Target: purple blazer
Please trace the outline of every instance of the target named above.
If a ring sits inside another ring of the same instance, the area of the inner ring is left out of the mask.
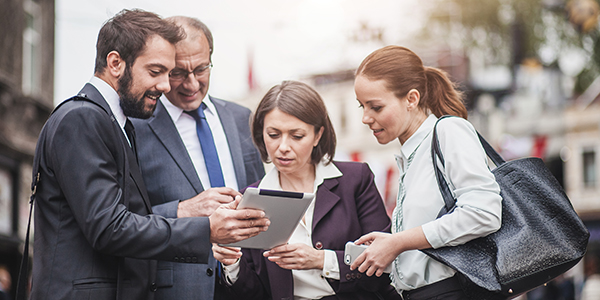
[[[317,249],[330,249],[336,252],[340,270],[340,280],[327,279],[337,295],[326,299],[380,299],[378,295],[385,299],[401,299],[390,284],[389,276],[385,274],[380,277],[373,276],[369,277],[355,270],[351,271],[343,261],[344,249],[346,242],[355,240],[367,233],[374,231],[381,231],[390,232],[390,220],[386,213],[383,202],[374,182],[374,175],[366,163],[340,162],[333,162],[343,175],[337,178],[327,179],[320,185],[317,191],[313,220],[312,236],[313,246]],[[291,270],[285,270],[262,256],[264,250],[254,249],[242,249],[243,255],[240,261],[240,271],[238,280],[229,288],[237,295],[238,299],[271,299],[276,300],[293,299],[293,279]],[[258,182],[250,186],[258,187]]]

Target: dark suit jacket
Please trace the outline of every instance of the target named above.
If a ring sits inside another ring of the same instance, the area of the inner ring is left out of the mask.
[[[204,190],[183,142],[171,117],[160,100],[152,117],[146,120],[132,119],[137,133],[139,159],[144,180],[148,186],[148,191],[154,212],[167,217],[176,217],[179,200],[183,200],[193,197]],[[233,161],[238,186],[242,188],[258,180],[264,176],[264,168],[259,153],[252,143],[249,127],[250,110],[240,105],[210,97],[215,106],[225,132]],[[197,265],[167,262],[159,261],[157,275],[158,289],[156,295],[156,299],[213,299],[214,295],[216,271],[217,266],[211,252],[208,264]]]
[[[342,162],[333,162],[344,175],[340,177],[325,180],[317,189],[315,207],[313,217],[312,239],[314,248],[336,250],[340,272],[340,280],[328,280],[331,286],[336,293],[335,298],[340,299],[378,299],[374,292],[378,293],[385,299],[401,299],[390,284],[389,276],[385,274],[380,277],[373,276],[369,277],[355,270],[351,271],[343,261],[344,249],[346,242],[355,240],[367,233],[374,231],[381,231],[390,232],[390,220],[386,213],[382,200],[374,182],[374,177],[369,167],[365,163]],[[237,295],[238,299],[271,299],[275,300],[286,299],[293,300],[293,279],[291,270],[282,269],[274,263],[267,260],[262,254],[265,250],[249,249],[242,249],[243,255],[240,261],[240,269],[239,278],[231,288]],[[257,182],[251,186],[258,186]]]
[[[35,233],[33,269],[32,299],[152,299],[156,264],[152,259],[206,263],[210,250],[208,218],[165,219],[161,216],[151,214],[152,210],[135,156],[104,98],[92,85],[87,84],[80,93],[88,96],[89,100],[74,100],[66,102],[56,109],[43,128],[39,138],[34,161],[34,179],[38,168],[40,176],[35,202]]]

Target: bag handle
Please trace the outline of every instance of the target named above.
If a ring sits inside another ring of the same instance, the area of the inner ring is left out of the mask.
[[[436,122],[433,129],[431,153],[432,157],[433,165],[439,189],[445,204],[438,214],[437,219],[444,215],[453,211],[455,207],[456,199],[454,199],[447,182],[444,177],[444,173],[440,167],[440,166],[445,169],[445,163],[437,135],[437,126],[439,121],[446,118],[456,116],[444,115],[439,118]],[[479,139],[484,149],[486,154],[497,167],[498,167],[506,162],[487,141],[483,137],[480,133],[476,131]]]
[[[21,260],[19,275],[17,284],[16,299],[18,300],[22,300],[26,299],[27,291],[28,274],[29,262],[29,248],[30,228],[33,208],[33,204],[35,197],[37,189],[37,185],[39,181],[40,174],[38,170],[39,162],[39,157],[34,163],[34,170],[36,170],[36,175],[32,183],[31,194],[29,203],[30,207],[29,214],[29,218],[26,231],[25,245],[24,246],[22,261]]]

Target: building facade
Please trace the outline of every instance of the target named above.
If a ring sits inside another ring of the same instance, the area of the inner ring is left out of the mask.
[[[11,293],[14,298],[28,218],[32,162],[38,135],[53,106],[54,80],[54,29],[55,9],[54,0],[0,0],[0,182],[0,265],[6,266],[13,277]]]

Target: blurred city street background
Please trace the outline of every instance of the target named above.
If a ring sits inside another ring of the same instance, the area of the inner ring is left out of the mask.
[[[579,299],[587,278],[598,272],[600,249],[600,59],[599,5],[598,0],[323,0],[226,0],[222,1],[190,0],[163,1],[155,0],[0,0],[0,265],[6,266],[13,278],[13,294],[24,242],[28,216],[32,159],[38,134],[53,108],[63,100],[77,93],[93,74],[97,32],[105,21],[124,8],[139,8],[157,13],[162,16],[185,15],[200,18],[211,30],[214,37],[213,65],[209,95],[239,103],[253,110],[268,89],[284,80],[293,79],[305,82],[317,89],[326,103],[338,137],[336,160],[367,161],[375,174],[378,187],[390,214],[395,204],[398,178],[393,154],[399,152],[400,144],[378,145],[369,128],[361,123],[362,112],[355,98],[353,87],[354,71],[364,57],[376,49],[392,44],[408,47],[422,57],[425,64],[446,70],[464,93],[470,120],[480,132],[507,160],[530,156],[541,157],[562,185],[592,235],[585,260],[562,277],[521,298],[530,300],[553,299]]]

